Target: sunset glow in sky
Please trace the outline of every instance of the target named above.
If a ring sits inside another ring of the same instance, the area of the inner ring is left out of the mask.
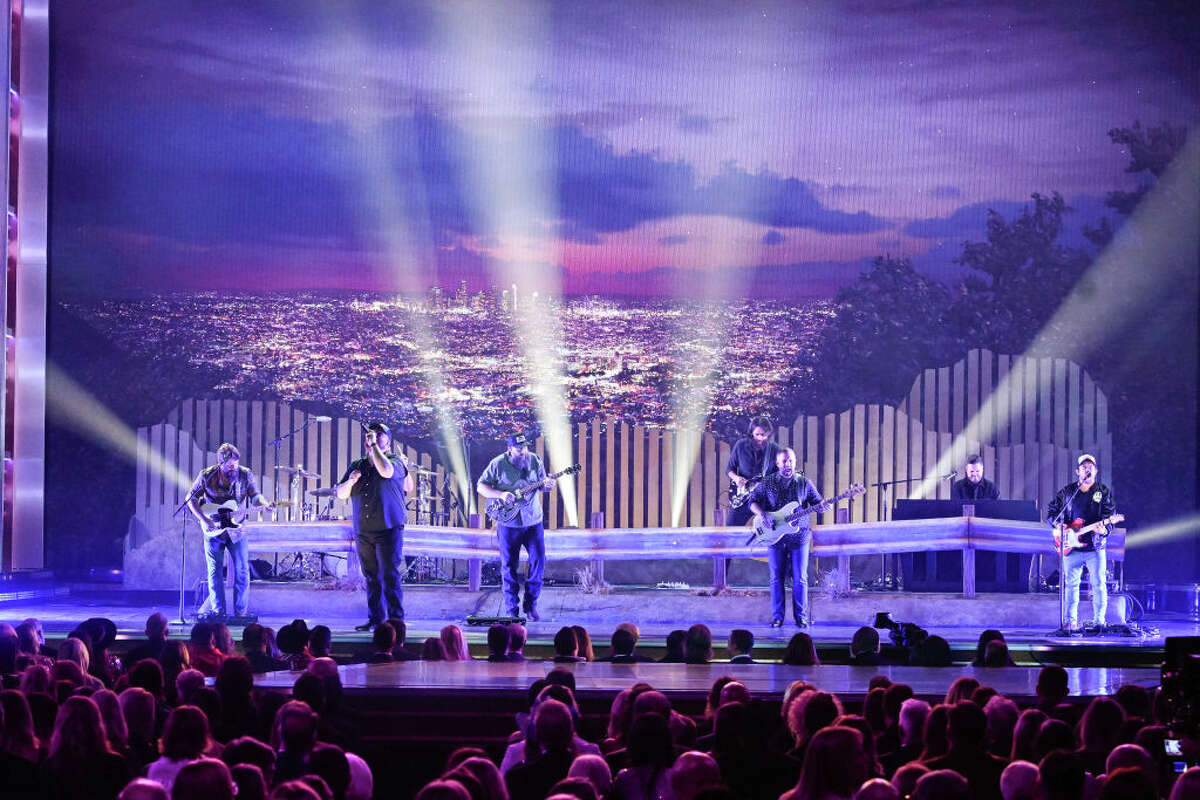
[[[51,266],[54,290],[72,294],[183,289],[398,289],[397,270],[415,270],[424,284],[486,286],[510,264],[560,274],[567,293],[668,294],[719,269],[756,277],[800,296],[826,296],[856,275],[864,259],[885,253],[913,256],[920,268],[949,280],[961,241],[982,238],[987,207],[1011,214],[1034,192],[1061,192],[1077,210],[1074,225],[1097,221],[1106,191],[1133,186],[1126,156],[1105,133],[1135,121],[1194,126],[1200,91],[1194,17],[1179,18],[1186,4],[929,2],[693,3],[592,2],[562,3],[440,3],[274,4],[129,2],[116,11],[73,0],[53,3],[52,143]],[[380,230],[353,147],[379,142],[369,161],[387,172],[375,181],[395,190],[414,252],[432,253],[433,264],[396,264],[394,233]],[[479,155],[516,158],[540,192],[529,213],[495,214],[503,188],[480,179]]]

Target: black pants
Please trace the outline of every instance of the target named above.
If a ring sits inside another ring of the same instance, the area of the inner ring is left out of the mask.
[[[728,511],[725,522],[725,525],[729,527],[738,527],[746,525],[747,522],[755,516],[750,507],[750,502],[748,501],[740,507]]]
[[[359,532],[356,537],[356,548],[362,572],[366,580],[369,617],[372,622],[379,622],[391,617],[403,619],[401,577],[400,564],[402,560],[403,526],[370,532]],[[387,618],[384,613],[381,594],[387,605]]]

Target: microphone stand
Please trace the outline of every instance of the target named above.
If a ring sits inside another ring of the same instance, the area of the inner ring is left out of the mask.
[[[180,574],[179,605],[179,621],[181,625],[186,624],[185,609],[186,577],[186,550],[188,517],[184,516],[181,531],[181,551]],[[173,511],[172,518],[178,517],[190,501],[190,496]]]
[[[279,449],[283,442],[290,439],[318,422],[318,417],[310,415],[305,423],[298,428],[293,429],[265,445],[273,450],[273,469],[271,477],[275,491],[275,500],[278,501],[278,493]],[[292,489],[294,484],[296,489],[299,490],[299,475],[294,475],[289,480],[289,493],[288,500],[293,504],[291,515],[294,521],[302,521],[303,496],[293,497]],[[328,422],[329,418],[325,418],[319,421]]]
[[[886,521],[889,508],[886,502],[888,490],[893,486],[908,483],[909,479],[882,481],[870,485],[870,488],[878,488],[878,500],[882,521]],[[899,575],[889,575],[887,571],[887,553],[881,553],[881,573],[875,587],[884,590],[897,591],[901,588]]]
[[[1066,628],[1065,611],[1065,585],[1066,581],[1065,564],[1065,543],[1061,528],[1064,522],[1067,510],[1072,507],[1073,502],[1080,492],[1080,488],[1077,482],[1075,491],[1070,498],[1062,507],[1051,524],[1059,531],[1059,543],[1057,548],[1059,560],[1059,601],[1060,623],[1058,628],[1050,633],[1050,637],[1061,637],[1070,636],[1072,632]]]

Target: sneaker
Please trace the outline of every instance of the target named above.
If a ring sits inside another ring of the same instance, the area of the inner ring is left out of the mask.
[[[783,620],[779,618],[773,618],[770,623],[770,626],[774,628],[781,628],[783,625]]]
[[[355,631],[371,631],[378,623],[377,621],[370,620],[360,625],[355,626]]]
[[[525,613],[529,619],[535,622],[540,621],[540,616],[536,607],[536,605],[531,605],[525,609]]]
[[[797,628],[802,629],[806,629],[810,627],[810,623],[805,619],[802,619],[795,622]]]

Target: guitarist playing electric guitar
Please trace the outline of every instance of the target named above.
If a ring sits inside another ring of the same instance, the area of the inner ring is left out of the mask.
[[[1076,473],[1078,480],[1064,487],[1051,501],[1047,509],[1047,519],[1054,528],[1055,546],[1062,546],[1065,537],[1064,557],[1065,619],[1062,623],[1067,630],[1078,630],[1077,617],[1080,584],[1084,567],[1088,569],[1092,600],[1092,623],[1085,629],[1090,632],[1101,632],[1106,624],[1107,598],[1107,577],[1105,541],[1113,523],[1122,521],[1123,517],[1117,514],[1112,489],[1097,481],[1098,469],[1094,455],[1084,454],[1078,457]]]
[[[749,496],[766,475],[776,472],[776,459],[780,449],[778,445],[770,440],[773,425],[767,417],[757,417],[751,421],[748,436],[737,441],[732,448],[726,466],[730,481],[729,496],[729,511],[724,522],[728,526],[744,526],[754,515],[748,507]]]
[[[234,573],[234,607],[236,616],[243,617],[248,614],[249,543],[240,530],[240,522],[246,513],[240,507],[252,504],[270,511],[275,507],[259,492],[252,471],[239,465],[240,453],[234,444],[224,443],[217,450],[217,463],[202,470],[197,477],[189,493],[187,507],[199,523],[205,537],[204,548],[208,589],[208,598],[201,608],[201,617],[206,613],[223,617],[226,613],[225,594],[223,581],[224,551],[229,551]]]
[[[496,526],[501,565],[500,569],[507,616],[519,617],[519,583],[517,573],[521,546],[527,550],[529,571],[526,581],[523,609],[530,619],[537,621],[541,618],[537,607],[545,566],[545,552],[542,503],[536,497],[533,502],[525,502],[514,520]],[[512,504],[516,498],[515,492],[533,487],[547,492],[554,488],[554,481],[548,478],[541,460],[529,450],[529,442],[524,433],[517,433],[506,437],[507,450],[491,461],[477,482],[477,490],[485,498]]]
[[[792,611],[795,624],[801,628],[809,627],[807,565],[813,537],[806,516],[800,524],[798,532],[785,535],[768,549],[772,609],[771,627],[782,627],[785,618],[783,568],[790,561],[792,577]],[[809,479],[796,471],[795,453],[791,448],[780,449],[776,457],[776,471],[768,474],[754,489],[748,504],[750,509],[759,518],[759,524],[772,530],[777,522],[770,514],[793,502],[798,502],[802,507],[821,505],[823,498]]]

